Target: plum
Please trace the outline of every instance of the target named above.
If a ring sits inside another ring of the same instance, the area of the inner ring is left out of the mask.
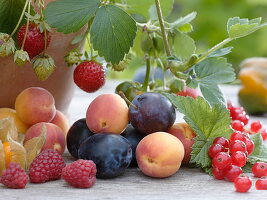
[[[78,158],[78,150],[82,142],[83,142],[89,137],[93,135],[94,133],[90,131],[88,127],[87,128],[86,120],[87,119],[84,118],[80,119],[75,122],[74,123],[69,130],[67,134],[67,139],[66,137],[67,143],[67,148],[69,152],[73,157]]]
[[[162,131],[166,131],[174,124],[176,117],[175,109],[171,102],[164,96],[158,93],[148,92],[140,95],[136,96],[132,102],[133,105],[130,106],[130,110],[129,114],[130,122],[132,126],[142,133],[147,134]]]
[[[97,178],[113,178],[123,174],[125,170],[129,165],[131,161],[132,157],[132,151],[131,146],[127,139],[120,135],[108,133],[98,133],[86,139],[81,145],[78,151],[78,155],[80,159],[92,160],[96,164],[97,170]]]
[[[135,167],[137,166],[136,155],[135,157],[136,148],[138,144],[144,137],[144,135],[137,130],[130,124],[129,124],[125,130],[121,135],[127,139],[131,145],[132,151],[132,160],[130,164],[131,167]]]

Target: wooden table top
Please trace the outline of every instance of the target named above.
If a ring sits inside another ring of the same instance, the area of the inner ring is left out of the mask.
[[[262,200],[267,199],[267,191],[257,191],[253,185],[249,193],[240,193],[234,192],[234,188],[233,183],[215,180],[210,176],[204,173],[199,169],[195,169],[183,167],[176,174],[171,177],[163,179],[156,179],[145,176],[141,173],[139,169],[134,168],[130,168],[121,176],[114,179],[108,179],[106,180],[98,179],[93,187],[88,189],[80,189],[69,187],[63,180],[59,180],[40,184],[27,184],[26,189],[18,190],[10,189],[0,186],[0,200],[18,199],[27,200],[50,200],[54,199],[61,200],[84,200],[82,199],[91,200],[139,200],[168,200],[172,199],[179,200],[234,200],[239,199],[246,200]],[[69,109],[69,117],[71,123],[81,118],[85,117],[86,110],[90,102],[98,95],[102,93],[113,93],[115,86],[119,83],[116,81],[108,81],[105,86],[99,91],[93,94],[88,94],[77,89]],[[226,97],[236,104],[237,102],[237,96],[238,86],[221,86]],[[74,161],[66,151],[63,158],[68,162]],[[267,125],[267,120],[262,117],[252,118],[262,120],[265,125]],[[177,114],[177,122],[182,120],[181,114]]]

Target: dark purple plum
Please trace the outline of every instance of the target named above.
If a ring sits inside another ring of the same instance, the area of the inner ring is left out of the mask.
[[[123,174],[125,170],[129,165],[131,161],[132,157],[132,151],[131,146],[127,139],[120,135],[105,133],[97,133],[86,140],[82,143],[78,151],[79,159],[93,160],[96,165],[97,169],[97,178],[113,178]]]
[[[148,92],[140,95],[136,96],[132,102],[133,105],[130,105],[130,109],[129,114],[130,122],[134,128],[135,128],[139,131],[144,134],[148,134],[161,131],[166,131],[174,124],[176,117],[175,109],[171,102],[164,96],[158,93]]]
[[[120,134],[127,139],[131,145],[132,151],[132,160],[130,164],[131,167],[136,167],[137,165],[136,157],[135,156],[136,148],[139,142],[143,139],[145,135],[141,133],[130,124],[129,124],[123,133]]]
[[[78,158],[78,150],[82,142],[83,142],[89,137],[93,135],[94,133],[90,131],[86,124],[86,119],[84,118],[79,120],[78,120],[75,122],[73,124],[70,128],[67,134],[66,140],[67,144],[67,148],[69,152],[73,157]]]

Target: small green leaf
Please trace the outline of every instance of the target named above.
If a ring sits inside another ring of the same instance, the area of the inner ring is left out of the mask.
[[[177,96],[173,94],[164,93],[165,96],[168,97],[173,104],[178,110],[180,112],[184,114],[184,119],[194,131],[198,135],[194,138],[195,142],[192,148],[191,159],[191,163],[204,168],[211,167],[211,161],[208,154],[208,149],[213,140],[217,137],[223,136],[227,138],[229,137],[232,131],[230,127],[231,120],[229,112],[227,108],[220,104],[217,104],[211,107],[206,100],[201,97],[194,99],[190,97]]]
[[[231,52],[233,48],[234,47],[225,47],[227,48],[222,48],[215,51],[208,55],[207,57],[220,57],[228,54],[231,53]]]
[[[48,4],[46,9],[45,10],[45,19],[53,28],[57,28],[58,31],[67,34],[67,33],[76,32],[82,28],[91,18],[93,18],[100,5],[100,1],[98,0],[74,0],[76,1],[70,0],[58,0],[52,2]]]
[[[91,26],[90,33],[91,38],[91,42],[93,45],[94,49],[98,51],[99,55],[104,57],[107,62],[111,62],[113,64],[118,64],[124,57],[129,51],[130,47],[133,45],[133,41],[136,35],[137,28],[134,20],[125,12],[121,9],[115,6],[111,5],[103,6],[97,11],[94,21]]]
[[[190,58],[190,56],[194,53],[196,49],[195,42],[192,38],[185,34],[177,31],[177,34],[175,35],[174,42],[174,50],[177,57],[183,60]]]
[[[178,28],[179,31],[184,33],[188,33],[193,31],[193,26],[192,25],[188,23],[189,24],[186,24]]]
[[[170,26],[172,29],[176,29],[190,23],[193,19],[194,20],[197,15],[197,12],[193,12],[189,14],[184,17],[182,17],[171,23],[170,22]]]
[[[256,18],[251,20],[245,19],[247,18],[241,19],[238,17],[233,17],[235,18],[230,18],[227,23],[227,29],[229,36],[229,38],[234,39],[235,39],[246,36],[254,32],[267,25],[267,23],[261,24],[261,18]]]
[[[254,142],[255,148],[253,152],[248,156],[247,162],[251,163],[249,164],[254,164],[256,162],[267,162],[267,147],[265,143],[263,142],[262,137],[260,133],[258,133],[256,134],[251,136],[251,140]]]

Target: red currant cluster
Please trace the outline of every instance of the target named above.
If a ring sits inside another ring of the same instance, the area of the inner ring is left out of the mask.
[[[231,125],[234,130],[244,132],[250,134],[261,133],[262,137],[264,141],[267,140],[267,133],[266,129],[263,129],[262,126],[262,122],[258,121],[255,121],[250,124],[250,127],[246,127],[244,126],[248,125],[249,120],[249,116],[246,113],[243,107],[234,106],[234,105],[229,102],[228,103],[228,110],[230,111],[230,115],[232,119],[232,121]]]

